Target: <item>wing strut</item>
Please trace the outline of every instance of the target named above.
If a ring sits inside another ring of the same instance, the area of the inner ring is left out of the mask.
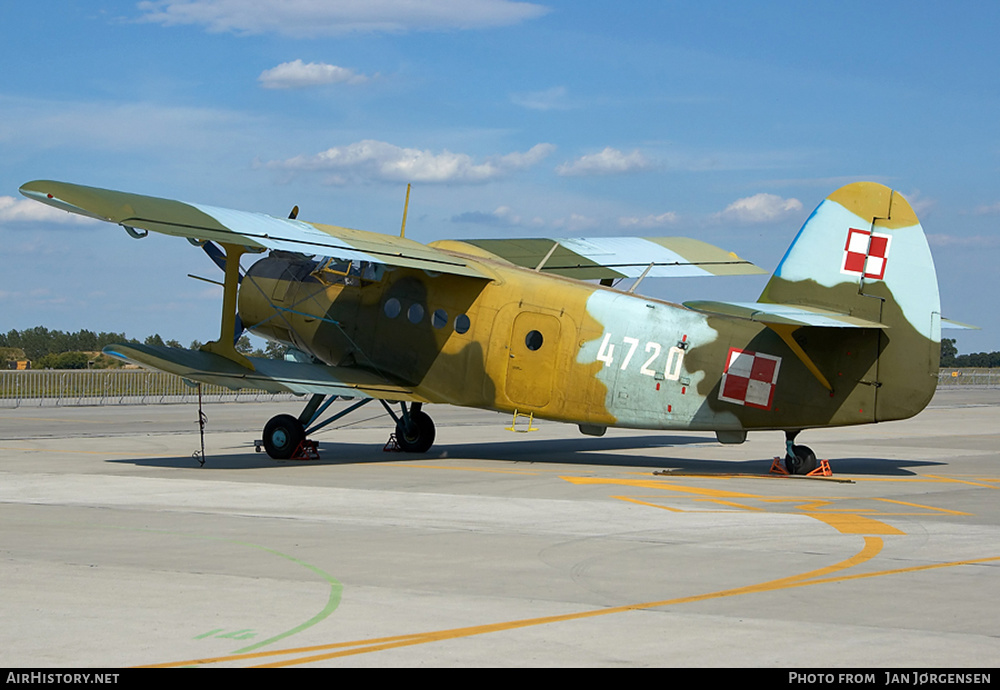
[[[219,355],[251,370],[256,370],[248,358],[236,351],[234,340],[237,318],[237,295],[240,279],[240,257],[248,250],[240,245],[223,244],[222,247],[225,252],[225,275],[223,305],[219,340],[205,343],[200,349],[204,351]]]

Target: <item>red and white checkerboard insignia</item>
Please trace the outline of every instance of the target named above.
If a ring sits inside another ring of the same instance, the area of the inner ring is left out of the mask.
[[[731,348],[728,357],[720,386],[719,399],[731,403],[765,409],[770,409],[772,404],[781,361],[780,357]]]
[[[891,237],[887,235],[850,227],[845,247],[844,260],[841,273],[879,280],[883,279],[887,262]]]

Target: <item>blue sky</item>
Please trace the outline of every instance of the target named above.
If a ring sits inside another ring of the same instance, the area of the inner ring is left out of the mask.
[[[0,234],[0,332],[43,325],[52,329],[114,331],[141,338],[155,332],[185,343],[217,337],[221,291],[186,274],[220,277],[208,258],[182,240],[152,236],[137,242],[112,225],[84,222],[21,198],[16,189],[29,179],[48,178],[285,216],[298,203],[303,219],[398,234],[406,183],[413,182],[407,236],[417,239],[625,234],[693,236],[735,251],[771,271],[814,206],[839,185],[865,178],[900,190],[919,213],[936,258],[944,316],[982,326],[982,331],[946,331],[963,352],[999,349],[1000,222],[1000,5],[990,3],[878,2],[634,2],[463,0],[298,0],[166,0],[162,1],[58,0],[40,3],[6,3],[0,15]],[[765,278],[650,280],[643,290],[669,300],[756,298]]]

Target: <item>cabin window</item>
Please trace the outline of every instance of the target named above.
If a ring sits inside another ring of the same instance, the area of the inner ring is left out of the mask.
[[[431,322],[434,328],[439,329],[444,328],[448,322],[448,313],[443,309],[436,309],[433,313]]]
[[[387,300],[384,305],[384,312],[387,317],[391,319],[396,318],[401,312],[401,305],[398,299],[393,297]]]
[[[423,318],[424,314],[424,309],[422,305],[418,303],[414,303],[407,311],[407,317],[410,322],[417,325]]]
[[[528,332],[525,338],[525,344],[528,350],[533,351],[537,351],[543,345],[543,336],[538,330],[533,330]]]
[[[471,328],[471,324],[469,317],[464,314],[462,314],[456,317],[454,324],[455,331],[460,334],[464,334]]]

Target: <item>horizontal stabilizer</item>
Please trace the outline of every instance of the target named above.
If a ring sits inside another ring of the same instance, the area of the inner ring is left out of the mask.
[[[318,394],[403,401],[427,402],[407,387],[390,382],[374,373],[359,369],[263,358],[248,358],[254,366],[254,370],[248,369],[222,356],[205,351],[135,344],[115,344],[104,348],[104,353],[142,366],[175,374],[190,380],[219,385],[232,389],[251,388],[275,393]]]
[[[582,280],[652,277],[684,277],[763,274],[764,271],[733,253],[699,240],[681,237],[642,238],[638,237],[596,237],[591,238],[531,239],[497,239],[465,240],[466,243],[474,245],[518,266]]]
[[[967,324],[949,319],[943,318],[941,320],[941,329],[948,329],[975,330],[982,330],[978,326]]]
[[[24,196],[63,210],[121,225],[127,229],[137,228],[197,240],[244,246],[257,250],[269,249],[348,260],[367,261],[396,266],[481,278],[488,277],[469,261],[401,237],[252,213],[59,182],[40,180],[24,184],[19,190]]]
[[[808,307],[767,303],[736,303],[709,301],[692,301],[683,303],[685,307],[705,313],[754,321],[770,325],[831,327],[844,328],[863,328],[888,329],[886,324],[854,317],[848,314]]]

